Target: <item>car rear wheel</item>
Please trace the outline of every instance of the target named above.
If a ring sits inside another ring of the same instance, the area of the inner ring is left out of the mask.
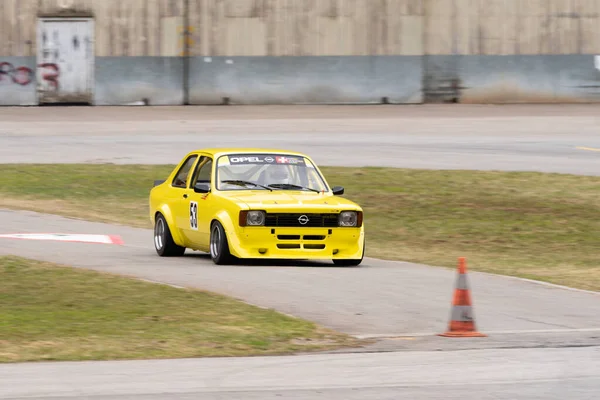
[[[162,214],[158,214],[155,222],[154,231],[154,243],[156,252],[163,257],[180,256],[184,254],[185,248],[178,245],[174,242],[166,220]]]
[[[228,264],[231,263],[233,258],[230,253],[227,238],[223,227],[221,223],[217,221],[214,221],[211,227],[210,242],[210,252],[211,258],[214,263],[218,265]]]

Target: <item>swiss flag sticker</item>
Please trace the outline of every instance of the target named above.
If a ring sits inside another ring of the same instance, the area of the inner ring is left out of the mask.
[[[280,156],[277,156],[276,158],[276,162],[279,163],[289,163],[290,160],[288,158]]]

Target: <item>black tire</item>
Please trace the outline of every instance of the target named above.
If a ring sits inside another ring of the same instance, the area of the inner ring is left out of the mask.
[[[233,258],[230,252],[226,234],[223,227],[221,223],[216,221],[211,225],[210,240],[210,255],[213,262],[218,265],[223,265],[232,263]]]
[[[361,264],[362,260],[362,258],[360,259],[333,259],[333,263],[338,266],[357,266]]]
[[[365,245],[363,242],[363,250],[360,259],[334,259],[332,260],[335,265],[340,266],[357,266],[361,264],[363,260],[365,252]]]
[[[154,226],[154,244],[157,254],[162,257],[182,256],[184,253],[186,248],[178,245],[174,242],[168,225],[165,218],[162,214],[158,214]]]

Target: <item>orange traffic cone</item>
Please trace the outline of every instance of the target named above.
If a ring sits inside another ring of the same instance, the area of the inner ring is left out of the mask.
[[[449,326],[448,331],[442,334],[438,334],[439,336],[450,337],[486,337],[487,335],[481,333],[476,330],[472,310],[470,291],[468,287],[466,265],[465,257],[460,257],[458,267],[458,276],[452,304],[451,319]]]

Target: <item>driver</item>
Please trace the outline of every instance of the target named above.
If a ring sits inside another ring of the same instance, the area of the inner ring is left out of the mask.
[[[264,178],[264,184],[287,184],[291,183],[290,175],[287,166],[274,164],[268,167],[265,171]]]

